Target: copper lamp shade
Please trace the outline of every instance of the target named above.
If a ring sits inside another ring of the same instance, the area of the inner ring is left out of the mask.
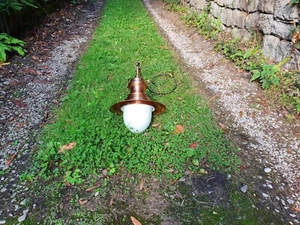
[[[117,103],[111,106],[110,109],[111,112],[115,112],[119,114],[122,114],[122,107],[126,105],[133,104],[144,104],[152,106],[154,109],[154,113],[157,114],[161,114],[165,112],[166,108],[163,104],[159,103],[160,102],[153,101],[148,97],[146,93],[147,85],[143,78],[140,76],[141,72],[140,63],[137,63],[137,76],[130,80],[130,81],[127,87],[130,91],[130,94],[128,95],[126,100]]]

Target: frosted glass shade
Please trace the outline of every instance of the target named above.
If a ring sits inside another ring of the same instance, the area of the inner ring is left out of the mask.
[[[125,124],[125,125],[131,132],[136,133],[140,133],[147,129],[151,122],[152,117],[152,113],[155,109],[154,107],[146,104],[129,104],[124,106],[120,109],[123,111],[123,120]]]

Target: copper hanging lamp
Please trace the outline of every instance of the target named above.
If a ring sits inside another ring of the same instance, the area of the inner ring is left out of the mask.
[[[111,106],[110,109],[111,112],[115,112],[119,114],[123,114],[123,119],[126,126],[129,130],[135,133],[139,133],[144,131],[150,125],[152,117],[152,112],[157,115],[165,112],[166,108],[163,104],[159,103],[160,102],[153,101],[148,97],[146,93],[147,85],[145,81],[141,76],[141,66],[139,61],[136,66],[136,76],[132,79],[130,81],[127,86],[130,91],[130,93],[125,100],[117,103]]]

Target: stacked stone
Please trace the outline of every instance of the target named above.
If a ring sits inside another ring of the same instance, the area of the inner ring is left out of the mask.
[[[220,19],[222,24],[227,28],[230,28],[234,36],[241,38],[246,41],[250,37],[252,32],[261,32],[263,40],[262,47],[264,54],[271,58],[276,62],[280,62],[287,57],[291,57],[294,59],[289,62],[289,67],[297,67],[299,62],[296,60],[300,58],[300,52],[293,47],[292,36],[296,29],[297,24],[299,24],[299,5],[291,3],[291,0],[189,0],[187,3],[193,8],[200,11],[206,8],[209,3],[211,7],[211,14],[215,19]]]

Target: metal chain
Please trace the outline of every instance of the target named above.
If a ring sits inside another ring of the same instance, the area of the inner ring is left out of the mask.
[[[157,95],[166,95],[172,93],[177,87],[177,82],[173,74],[171,73],[162,73],[157,75],[150,80],[147,80],[148,84],[148,87],[149,91]],[[160,88],[158,87],[162,85],[158,83],[158,80],[163,77],[163,78],[172,79],[173,86],[172,84],[170,90],[164,91],[165,92],[156,91],[154,87],[153,89],[153,86],[156,86],[156,88]],[[151,87],[152,85],[152,89]]]

